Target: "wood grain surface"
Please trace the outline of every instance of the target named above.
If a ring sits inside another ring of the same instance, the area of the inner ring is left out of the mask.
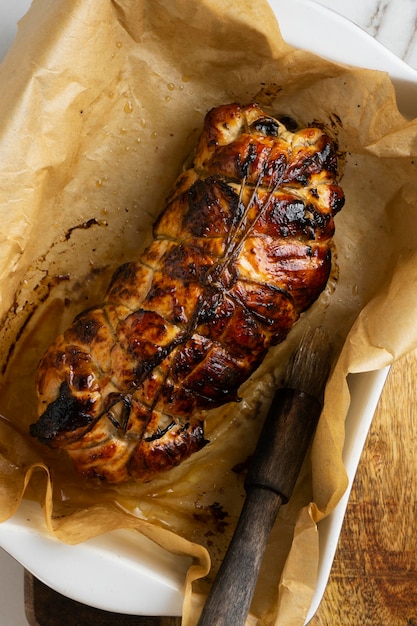
[[[319,609],[308,626],[417,626],[417,352],[413,352],[393,365],[390,371],[374,417],[353,486],[329,582]]]
[[[327,588],[320,607],[308,626],[417,626],[417,350],[392,366],[378,405],[353,486],[339,543]],[[180,626],[181,619],[168,617],[134,617],[107,613],[86,607],[55,593],[27,573],[25,584],[26,611],[30,626]]]

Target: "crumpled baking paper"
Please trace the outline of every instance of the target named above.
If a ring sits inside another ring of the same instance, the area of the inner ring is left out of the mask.
[[[417,346],[417,277],[416,178],[417,122],[403,118],[397,108],[394,88],[387,74],[342,66],[286,45],[271,9],[265,1],[175,0],[36,0],[20,24],[17,39],[0,68],[0,317],[1,332],[0,425],[0,517],[4,521],[14,514],[23,496],[40,502],[49,531],[64,542],[74,544],[118,527],[134,528],[176,554],[188,554],[194,559],[185,582],[183,624],[195,625],[210,585],[223,556],[242,505],[245,464],[253,449],[269,399],[305,326],[321,325],[331,334],[336,363],[327,386],[324,412],[291,501],[282,508],[271,536],[247,625],[303,625],[316,583],[318,560],[317,522],[334,508],[348,484],[342,461],[345,417],[350,403],[346,374],[383,368]],[[216,411],[207,419],[207,433],[212,443],[174,471],[145,485],[125,485],[116,489],[77,479],[65,455],[44,448],[28,437],[28,426],[37,416],[34,383],[37,362],[48,344],[80,310],[100,301],[113,270],[123,262],[135,258],[149,239],[150,228],[169,189],[193,147],[207,109],[233,101],[244,103],[255,101],[272,113],[289,115],[301,123],[324,125],[344,153],[342,182],[347,203],[336,219],[334,270],[326,290],[283,345],[271,351],[263,366],[242,389],[242,402]]]

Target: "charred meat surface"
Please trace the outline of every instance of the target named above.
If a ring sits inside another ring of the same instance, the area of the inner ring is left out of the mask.
[[[218,107],[208,112],[191,167],[179,176],[154,227],[154,240],[138,259],[122,266],[115,272],[102,305],[79,314],[69,328],[52,344],[40,362],[38,372],[39,420],[31,426],[31,434],[47,445],[66,449],[78,470],[85,477],[99,477],[113,484],[132,479],[145,481],[179,464],[207,443],[204,434],[204,411],[237,400],[239,388],[263,361],[269,347],[282,342],[302,312],[308,309],[324,289],[331,269],[330,243],[334,232],[334,215],[343,207],[344,195],[338,182],[338,165],[335,144],[320,128],[307,128],[292,132],[253,103],[245,107],[233,104]]]

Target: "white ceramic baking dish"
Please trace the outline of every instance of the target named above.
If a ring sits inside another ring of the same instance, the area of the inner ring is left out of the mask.
[[[25,500],[14,517],[0,526],[0,587],[3,599],[10,604],[9,626],[21,624],[23,605],[22,588],[16,586],[17,568],[24,567],[49,586],[67,596],[89,605],[111,611],[140,615],[181,615],[184,576],[189,563],[188,559],[175,557],[156,546],[148,540],[125,531],[116,531],[77,546],[66,546],[47,534],[39,506]],[[284,39],[292,45],[309,50],[336,61],[389,72],[396,86],[399,105],[403,113],[411,118],[417,116],[417,73],[401,61],[363,31],[335,13],[309,0],[269,0],[277,16]],[[351,376],[349,382],[352,394],[352,401],[346,422],[346,436],[344,459],[349,479],[349,487],[333,513],[319,524],[320,555],[318,584],[306,623],[311,619],[318,607],[328,580],[352,484],[370,425],[388,370]],[[17,21],[29,7],[29,0],[18,0],[0,5],[0,60],[14,36]],[[316,32],[326,32],[326,38],[316,37]]]

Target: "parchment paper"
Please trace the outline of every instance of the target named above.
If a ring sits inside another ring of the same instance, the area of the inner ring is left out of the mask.
[[[245,464],[254,447],[268,402],[305,324],[326,326],[331,335],[337,360],[327,387],[325,407],[310,455],[303,468],[293,499],[282,508],[269,545],[247,624],[303,625],[316,583],[318,556],[317,521],[332,510],[347,486],[342,459],[345,417],[350,402],[346,374],[383,368],[417,345],[416,296],[417,263],[416,180],[417,122],[404,119],[397,110],[393,86],[386,74],[341,66],[285,45],[267,2],[205,0],[36,0],[21,23],[16,41],[0,70],[0,262],[1,378],[0,513],[2,521],[13,515],[22,497],[35,499],[43,506],[47,526],[60,540],[73,544],[115,528],[134,528],[173,552],[194,557],[185,585],[183,624],[195,624],[211,581],[224,554],[242,504]],[[27,431],[37,412],[34,385],[36,364],[47,345],[79,311],[100,301],[112,271],[121,263],[136,257],[149,238],[151,226],[170,187],[193,147],[207,109],[222,103],[255,101],[274,114],[287,113],[303,124],[324,124],[345,155],[342,184],[348,201],[337,218],[333,275],[324,294],[281,346],[271,352],[263,366],[242,389],[243,402],[215,411],[206,422],[210,445],[169,474],[146,485],[126,485],[117,489],[79,481],[65,455],[51,452],[28,438]]]

